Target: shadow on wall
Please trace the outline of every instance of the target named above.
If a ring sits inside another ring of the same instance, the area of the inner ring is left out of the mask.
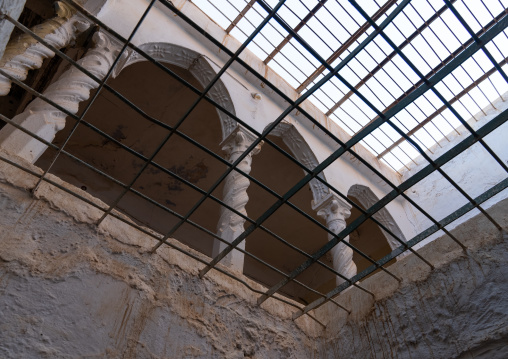
[[[365,254],[374,260],[378,260],[390,253],[394,249],[401,244],[371,219],[370,218],[350,234],[350,243]],[[364,210],[376,203],[379,199],[369,187],[361,185],[353,185],[348,192],[348,198]],[[401,240],[406,241],[405,237],[391,215],[385,207],[374,215],[374,218],[382,224]],[[373,264],[362,255],[355,251],[353,255],[353,260],[357,266],[358,274]],[[358,209],[353,207],[351,211],[351,215],[345,222],[349,225],[363,213]],[[395,259],[387,263],[388,266],[394,263]],[[377,273],[379,270],[372,273]]]

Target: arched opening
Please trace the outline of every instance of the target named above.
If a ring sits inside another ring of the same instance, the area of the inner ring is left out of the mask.
[[[372,220],[370,218],[354,231],[349,236],[351,244],[375,260],[379,260],[391,252],[395,248],[401,244]],[[379,200],[377,196],[367,186],[359,185],[353,185],[348,192],[348,198],[364,210],[369,208]],[[400,239],[406,241],[404,236],[386,208],[384,208],[374,215],[374,218],[387,228]],[[372,265],[372,263],[355,251],[353,255],[353,260],[356,264],[358,273]],[[354,220],[360,216],[362,212],[357,208],[353,206],[351,210],[351,215],[346,221],[347,225],[351,224]],[[388,262],[389,267],[395,260]]]
[[[83,119],[126,147],[124,148],[83,124],[79,125],[67,144],[65,150],[111,177],[125,184],[131,183],[145,162],[130,151],[135,151],[149,158],[169,134],[170,130],[148,120],[131,108],[110,92],[103,90]],[[186,214],[202,195],[190,186],[196,186],[207,191],[226,169],[224,164],[180,136],[173,134],[153,159],[160,167],[149,164],[133,184],[133,189],[182,216]],[[165,72],[149,62],[138,62],[127,67],[115,78],[107,83],[151,117],[171,126],[175,126],[198,96]],[[111,180],[61,153],[50,172],[100,199],[109,205],[114,204],[123,192],[123,188]],[[221,153],[219,145],[222,137],[219,115],[214,107],[205,101],[201,101],[179,128],[181,132],[217,154]],[[167,233],[179,222],[179,218],[132,192],[127,192],[116,205],[119,210],[141,224],[152,228],[161,233]],[[183,224],[172,236],[204,254],[211,255],[213,238],[188,224]],[[190,219],[214,233],[218,218],[219,206],[208,199]],[[195,87],[202,89],[201,83],[187,70],[168,64],[169,68]],[[67,118],[66,128],[58,133],[54,141],[57,146],[62,145],[76,122]],[[36,164],[46,170],[56,151],[51,149],[46,151]],[[183,180],[177,179],[166,173],[165,169],[177,175]],[[81,112],[86,104],[81,103]]]
[[[308,254],[313,254],[328,242],[327,233],[288,205],[282,205],[264,224],[266,228]],[[302,179],[304,173],[300,167],[280,153],[269,144],[265,144],[258,155],[253,158],[251,175],[281,196]],[[247,239],[246,246],[247,251],[269,264],[286,273],[290,273],[308,259],[296,250],[277,240],[271,235],[257,228]],[[296,279],[309,287],[322,293],[326,293],[335,286],[335,275],[330,271],[315,263],[300,275]],[[248,190],[250,200],[247,205],[247,212],[251,218],[256,219],[272,205],[276,202],[276,198],[256,184],[251,184]],[[272,286],[281,280],[283,276],[270,269],[252,258],[245,257],[244,274],[268,286]],[[311,207],[313,192],[308,184],[291,198],[292,203],[318,221],[324,224],[322,220]],[[318,298],[317,294],[292,281],[280,290],[289,297],[302,303],[308,303]],[[294,155],[289,147],[281,137],[273,136],[267,136],[270,140],[289,154]],[[320,260],[326,263],[329,267],[333,267],[330,256],[325,256]]]

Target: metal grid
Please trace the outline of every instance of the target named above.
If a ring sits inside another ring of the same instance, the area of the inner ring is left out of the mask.
[[[39,178],[33,192],[45,181],[99,209],[104,212],[98,223],[111,216],[130,225],[158,241],[153,248],[153,253],[162,245],[167,245],[206,265],[200,272],[201,278],[212,268],[238,281],[259,295],[259,305],[270,297],[298,308],[293,318],[306,314],[317,321],[310,311],[329,301],[349,312],[333,298],[348,287],[354,286],[374,296],[357,282],[379,269],[401,281],[384,266],[408,249],[433,269],[432,264],[413,250],[414,246],[435,232],[442,231],[465,250],[465,246],[444,227],[466,213],[476,208],[501,231],[501,227],[480,205],[507,187],[508,179],[504,180],[476,198],[470,196],[442,170],[442,166],[478,141],[507,173],[508,168],[482,139],[508,120],[508,109],[475,132],[453,105],[460,100],[458,95],[448,100],[438,89],[453,72],[482,51],[493,64],[495,70],[488,70],[482,77],[488,78],[495,73],[508,80],[502,68],[503,62],[497,62],[491,52],[499,35],[506,36],[504,31],[508,25],[506,10],[476,33],[451,2],[445,0],[445,5],[465,29],[470,37],[458,52],[454,54],[431,75],[427,76],[420,72],[400,47],[385,32],[412,2],[407,0],[383,8],[384,19],[379,11],[370,16],[353,0],[348,2],[369,24],[371,31],[361,42],[354,40],[359,44],[333,67],[294,29],[289,26],[279,14],[286,2],[282,0],[273,7],[260,0],[255,1],[261,12],[265,11],[263,19],[251,33],[236,52],[232,52],[170,3],[164,0],[152,0],[129,37],[125,39],[71,0],[61,0],[78,10],[102,29],[123,43],[122,50],[104,79],[98,79],[62,52],[51,46],[17,21],[6,15],[1,16],[49,48],[65,60],[85,73],[101,85],[78,117],[1,70],[0,73],[33,95],[49,103],[75,121],[71,131],[61,147],[51,144],[18,125],[2,114],[0,118],[57,151],[48,169],[41,175],[4,157],[0,159]],[[203,91],[194,87],[130,42],[155,3],[160,3],[204,36],[202,41],[209,41],[231,57]],[[199,95],[195,102],[173,127],[150,116],[107,84],[113,68],[128,47]],[[294,102],[238,57],[241,53],[272,22],[276,23],[324,68],[323,75]],[[381,111],[356,87],[346,80],[342,73],[361,52],[382,38],[398,57],[419,77],[413,88],[391,105]],[[262,134],[258,132],[207,96],[208,92],[234,62],[237,62],[290,104]],[[148,157],[131,149],[86,121],[85,116],[102,91],[109,91],[146,119],[169,131],[155,151]],[[443,104],[470,133],[468,137],[433,161],[416,139],[397,126],[393,121],[399,113],[430,93],[440,99]],[[233,164],[225,160],[180,131],[179,127],[202,100],[207,101],[255,134],[258,138]],[[344,143],[326,129],[303,109],[299,106],[332,80],[338,81],[375,114],[375,118],[358,131],[351,139]],[[353,151],[353,147],[382,126],[387,126],[410,144],[429,164],[396,186],[367,161]],[[79,125],[86,126],[142,160],[144,164],[133,180],[125,184],[67,152],[65,146]],[[341,146],[315,168],[307,168],[267,138],[273,129],[295,109]],[[198,147],[229,167],[208,190],[199,188],[154,161],[155,156],[172,136],[178,136]],[[393,189],[368,209],[362,208],[324,180],[318,175],[346,152],[353,156]],[[238,165],[262,140],[294,162],[308,174],[282,196],[278,194],[251,176],[237,169]],[[46,175],[61,154],[67,156],[123,187],[122,194],[109,206],[103,208],[77,193],[54,182]],[[337,235],[292,203],[290,199],[313,179],[326,184],[329,189],[360,211],[361,215]],[[150,164],[202,194],[201,198],[186,214],[179,214],[133,188],[133,184]],[[271,231],[262,224],[282,205],[287,205],[314,223],[318,229],[332,235],[333,239],[314,253],[306,253]],[[435,219],[403,192],[434,172],[438,172],[467,199],[468,203],[440,221]],[[253,219],[228,206],[212,193],[234,169],[272,195],[277,201],[258,218]],[[285,273],[250,253],[237,247],[250,233],[259,228],[280,242],[304,255],[308,259],[290,273]],[[398,196],[402,196],[434,224],[407,242],[403,241],[372,216]],[[127,192],[131,192],[181,220],[167,233],[157,233],[137,225],[117,213],[116,205]],[[189,218],[209,198],[247,220],[247,229],[231,243],[227,242]],[[215,265],[234,249],[238,250],[283,276],[283,280],[265,292],[257,291],[239,277]],[[377,262],[343,239],[367,220],[371,220],[400,242],[401,246]],[[188,224],[229,245],[224,251],[208,262],[167,240],[184,224]],[[372,263],[370,267],[352,278],[346,278],[319,260],[340,241]],[[300,282],[296,277],[315,263],[344,279],[344,283],[327,293],[322,293]],[[318,295],[319,299],[306,306],[300,306],[285,299],[279,292],[290,281]],[[249,2],[232,21],[237,23],[256,4]],[[436,14],[445,12],[442,7]]]
[[[293,36],[293,32],[309,43],[332,66],[343,60],[362,39],[372,32],[372,26],[348,0],[293,0],[284,5],[278,14],[288,27],[271,22],[261,34],[261,38],[249,45],[249,49],[262,58],[300,93],[306,91],[327,73],[327,68]],[[452,0],[453,9],[439,0],[412,2],[386,30],[401,51],[425,72],[425,79],[433,75],[478,37],[507,14],[505,6],[500,0],[488,2],[481,0]],[[383,41],[376,39],[341,71],[344,77],[374,104],[385,112],[423,83],[407,66],[400,56]],[[465,119],[472,117],[508,89],[500,68],[506,64],[502,49],[506,47],[508,38],[504,32],[490,43],[491,53],[497,57],[494,66],[489,69],[490,57],[477,55],[454,71],[451,76],[438,85],[445,96]],[[441,140],[449,141],[449,134],[456,131],[460,123],[450,111],[431,96],[424,96],[393,118],[394,122],[408,135],[428,151],[441,146]],[[374,119],[375,114],[340,81],[333,79],[311,95],[310,100],[351,135],[355,134]],[[388,126],[381,126],[360,143],[396,171],[411,170],[411,164],[420,155],[409,142]],[[255,25],[262,7],[251,2],[241,11],[229,0],[193,0],[219,24],[228,24],[228,31],[242,40]],[[372,0],[361,3],[374,21],[381,21],[391,12],[398,1],[385,1]],[[238,14],[233,22],[229,18],[229,14]]]

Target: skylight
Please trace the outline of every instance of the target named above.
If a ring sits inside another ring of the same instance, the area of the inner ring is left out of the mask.
[[[402,57],[380,34],[337,73],[359,92],[355,94],[340,78],[334,77],[309,97],[312,102],[352,136],[377,117],[376,109],[382,114],[422,84],[421,75],[429,78],[476,40],[468,31],[467,26],[479,37],[507,14],[508,0],[452,0],[447,4],[442,0],[418,0],[410,3],[388,26],[384,32],[402,54]],[[307,49],[275,19],[271,20],[247,47],[281,76],[300,93],[307,91],[329,72],[315,55],[319,55],[333,68],[343,60],[374,30],[351,1],[345,0],[288,0],[278,12],[279,18],[309,45],[316,54]],[[434,146],[441,146],[443,141],[450,141],[450,135],[465,130],[458,130],[461,124],[457,114],[464,120],[478,120],[476,116],[508,90],[508,78],[505,73],[508,56],[508,35],[504,31],[486,45],[487,52],[477,52],[435,86],[436,92],[428,91],[392,118],[394,124],[425,150],[432,152]],[[209,16],[239,41],[244,42],[268,13],[256,0],[192,0]],[[361,141],[366,148],[396,171],[408,169],[418,156],[418,150],[386,122]],[[401,1],[362,0],[358,3],[369,17],[379,25]],[[267,6],[276,6],[277,0],[267,0]],[[450,10],[449,5],[453,7],[464,22]],[[449,109],[439,96],[451,104]],[[403,57],[413,64],[413,69]]]

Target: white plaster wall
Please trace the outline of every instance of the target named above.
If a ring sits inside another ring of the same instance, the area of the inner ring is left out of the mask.
[[[449,175],[470,197],[475,198],[506,178],[508,174],[485,149],[481,144],[477,143],[465,151],[442,167],[445,173]],[[435,218],[441,220],[468,202],[466,198],[447,180],[439,173],[434,172],[407,191],[407,195]],[[506,123],[486,137],[485,141],[506,165],[508,158],[508,147],[505,142],[508,135],[508,124]],[[479,121],[469,120],[470,125],[476,130],[508,108],[508,95],[504,94],[503,98],[494,102],[495,109],[492,105],[483,110],[487,114],[480,113],[475,116]],[[469,131],[462,126],[459,130],[461,136],[451,134],[452,142],[441,141],[441,147],[436,147],[432,149],[434,153],[429,156],[434,159],[440,156],[452,147],[470,135]],[[433,224],[427,218],[406,203],[407,212],[413,211],[415,215],[414,226],[421,232]],[[405,180],[427,165],[425,159],[417,158],[418,165],[413,165],[410,171],[405,171],[403,179]],[[477,210],[473,210],[449,225],[446,229],[452,229],[480,212]],[[505,190],[481,206],[485,209],[489,207],[508,196],[508,191]],[[425,245],[443,233],[439,232],[420,243],[420,246]]]
[[[237,63],[234,63],[221,78],[225,84],[233,101],[237,116],[246,122],[260,133],[270,124],[290,105],[277,95]],[[224,65],[229,58],[207,39],[161,5],[152,9],[132,42],[138,46],[144,44],[158,42],[165,42],[178,45],[203,54],[217,71]],[[135,2],[123,0],[116,0],[108,4],[99,15],[100,19],[127,38],[149,2],[139,0]],[[385,193],[379,189],[379,179],[372,179],[372,173],[347,155],[333,165],[334,169],[325,169],[325,177],[336,177],[334,185],[345,194],[352,185],[359,184],[369,185],[375,192]],[[285,120],[294,124],[306,139],[320,161],[326,158],[338,147],[334,140],[326,135],[300,113],[294,110]],[[187,1],[182,1],[176,6],[218,40],[234,51],[240,46],[239,42],[214,23],[193,4]],[[282,78],[274,73],[246,48],[240,57],[274,84],[290,98],[294,100],[300,96]],[[345,142],[351,137],[307,100],[301,105],[312,116],[337,137]],[[373,155],[360,145],[356,145],[354,150],[397,185],[400,181],[399,176],[375,159]],[[263,93],[262,100],[253,102],[252,93]]]

